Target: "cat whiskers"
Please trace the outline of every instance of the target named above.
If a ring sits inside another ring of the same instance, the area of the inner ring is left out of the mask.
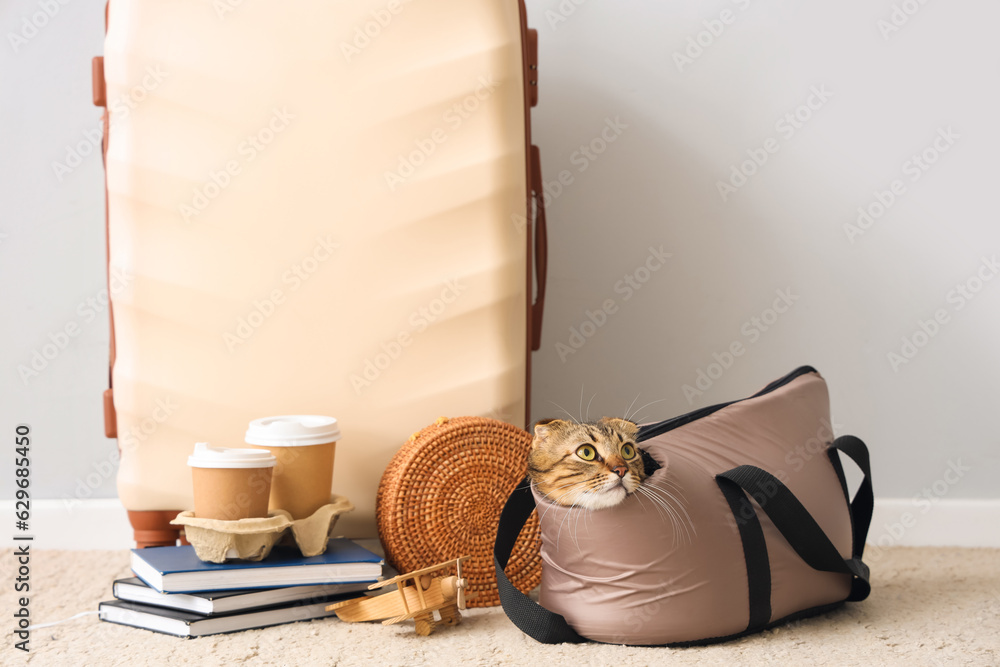
[[[635,403],[639,398],[641,394],[637,394],[636,396],[626,410],[623,417],[626,421],[630,418],[628,416],[631,410]]]
[[[674,533],[675,543],[690,543],[696,535],[693,523],[686,509],[682,491],[674,485],[666,481],[661,485],[647,479],[636,490],[648,498],[658,507],[667,513]]]
[[[580,510],[575,513],[576,514],[574,524],[568,528],[570,528],[570,536],[576,545],[577,550],[581,551],[579,539],[579,520],[582,513],[585,517],[589,515],[589,511],[579,507]],[[584,490],[579,496],[573,506],[591,492],[588,490]],[[586,526],[586,517],[585,519],[585,528]]]
[[[650,481],[648,486],[660,493],[665,495],[669,500],[673,501],[677,514],[679,520],[686,520],[684,526],[689,538],[694,531],[694,524],[686,510],[686,503],[683,497],[683,490],[668,479],[657,480],[661,483],[659,484]]]
[[[539,518],[540,521],[544,519],[545,515],[554,507],[561,504],[553,497],[552,492],[567,488],[586,484],[588,480],[582,478],[582,480],[571,482],[552,488],[549,492],[545,492],[540,489],[538,489],[543,497],[550,501],[550,505],[542,514]]]
[[[590,531],[587,523],[592,517],[593,510],[581,506],[576,513],[576,517],[574,525],[571,531],[571,536],[574,540],[578,551],[581,551],[579,539],[579,523],[581,514],[584,519],[584,529]],[[585,489],[579,496],[576,502],[579,502],[589,495],[593,495],[596,491],[592,489]]]
[[[677,535],[676,524],[677,521],[676,516],[668,501],[663,498],[656,492],[650,488],[651,485],[644,486],[640,485],[636,491],[637,497],[641,495],[647,497],[651,502],[661,521],[669,521],[674,530],[675,540]]]
[[[638,398],[638,394],[636,398],[626,411],[624,419],[636,423],[640,423],[639,419],[633,417],[646,408],[658,403],[668,400],[665,398],[652,401],[638,408],[629,416],[632,406]]]
[[[560,526],[557,534],[556,549],[558,552],[563,532],[563,527],[567,520],[573,513],[573,509],[579,509],[584,512],[583,508],[577,508],[577,503],[587,492],[586,490],[577,496],[573,503],[568,509],[563,519],[560,523]],[[571,537],[574,537],[578,550],[580,549],[579,542],[574,533]]]
[[[540,522],[544,520],[547,513],[557,506],[562,507],[567,510],[565,515],[561,521],[557,532],[556,549],[559,549],[564,526],[568,527],[571,536],[579,550],[578,525],[580,513],[588,513],[592,511],[584,507],[578,507],[579,502],[594,492],[588,488],[592,483],[591,479],[584,479],[567,483],[553,488],[546,492],[539,490],[542,496],[550,501],[550,505],[539,517]],[[568,488],[567,494],[578,490],[571,487],[585,487],[577,493],[573,502],[568,508],[554,499],[553,492]],[[575,509],[576,513],[575,522],[567,525],[567,519],[573,514]],[[585,515],[585,528],[586,520],[590,517]]]
[[[579,424],[579,420],[573,417],[571,413],[560,405],[550,400],[549,402],[553,405],[559,409],[569,417],[574,423]]]

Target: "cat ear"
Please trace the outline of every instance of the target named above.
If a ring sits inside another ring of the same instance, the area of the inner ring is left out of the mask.
[[[535,439],[543,440],[566,425],[565,421],[557,419],[542,419],[535,423],[534,430]]]
[[[631,433],[632,432],[638,430],[638,425],[631,421],[619,418],[607,417],[602,417],[599,421],[619,430]]]

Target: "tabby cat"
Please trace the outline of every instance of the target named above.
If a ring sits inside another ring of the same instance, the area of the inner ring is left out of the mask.
[[[556,419],[541,420],[534,426],[534,437],[528,459],[528,475],[535,487],[551,501],[559,505],[595,510],[614,506],[639,489],[646,477],[643,459],[636,445],[638,425],[625,419],[604,417],[595,422],[574,423]]]

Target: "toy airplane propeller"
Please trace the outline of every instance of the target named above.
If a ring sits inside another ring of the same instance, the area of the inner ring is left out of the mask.
[[[466,599],[473,599],[477,593],[466,593],[467,581],[462,575],[462,564],[469,555],[404,574],[370,585],[369,591],[396,584],[397,591],[370,597],[363,597],[336,603],[327,607],[328,611],[333,610],[340,620],[348,622],[383,620],[383,625],[395,624],[408,619],[414,619],[416,635],[427,636],[439,625],[455,626],[462,620],[459,611],[466,609]],[[455,569],[455,575],[444,576],[440,573],[453,565]],[[440,615],[440,621],[434,618],[435,611]]]

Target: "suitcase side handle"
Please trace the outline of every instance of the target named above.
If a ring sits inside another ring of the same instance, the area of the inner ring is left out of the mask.
[[[538,33],[536,29],[527,29],[525,32],[526,44],[527,48],[526,53],[526,71],[528,104],[532,107],[537,106],[538,102]]]
[[[109,129],[109,111],[107,107],[106,83],[104,73],[104,59],[101,55],[92,59],[92,93],[94,105],[105,109],[102,116],[103,126],[103,133],[101,149],[102,159],[106,173]],[[103,392],[103,403],[105,434],[107,438],[117,438],[117,418],[113,398],[112,373],[115,357],[115,341],[113,309],[110,302],[108,306],[109,318],[109,362],[108,389]],[[108,231],[108,213],[107,180],[105,172],[105,237],[107,258],[110,259],[110,249]],[[105,4],[105,28],[107,29],[109,3]],[[108,286],[110,295],[110,263],[108,262],[107,270]]]
[[[534,250],[535,273],[537,286],[536,297],[532,307],[532,350],[537,351],[541,346],[542,320],[546,292],[548,251],[547,242],[547,227],[545,209],[545,197],[540,160],[540,152],[537,146],[531,145],[531,194],[535,204]]]

